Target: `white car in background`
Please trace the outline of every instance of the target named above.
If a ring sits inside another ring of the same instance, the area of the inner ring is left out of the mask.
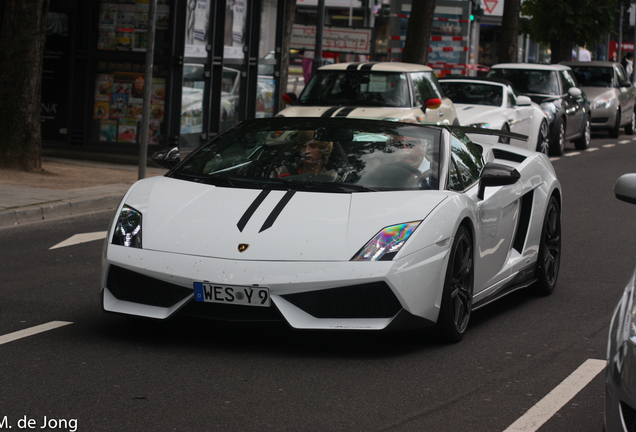
[[[508,144],[547,154],[549,150],[549,129],[547,117],[541,107],[526,96],[520,96],[510,82],[502,79],[490,78],[447,78],[439,81],[444,92],[454,103],[460,125],[499,130],[517,133],[528,136],[528,140],[524,141],[496,135],[479,137],[478,142],[503,143]]]
[[[283,101],[292,105],[278,113],[277,117],[328,117],[375,118],[395,121],[410,119],[425,123],[449,125],[459,125],[453,102],[445,96],[432,69],[424,65],[390,62],[368,62],[364,63],[342,63],[327,65],[319,68],[298,97],[293,93],[286,93],[283,97]]]

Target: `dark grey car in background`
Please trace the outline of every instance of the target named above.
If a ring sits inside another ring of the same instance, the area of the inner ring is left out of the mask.
[[[620,128],[624,127],[626,135],[633,135],[636,124],[636,115],[634,108],[635,89],[628,79],[628,75],[620,63],[595,61],[589,62],[576,62],[572,61],[559,63],[571,67],[578,82],[590,102],[591,110],[591,122],[592,130],[608,130],[611,138],[618,138]]]
[[[573,141],[577,150],[583,150],[589,147],[591,135],[590,105],[585,93],[581,89],[570,67],[563,65],[551,65],[520,63],[495,64],[488,73],[488,77],[502,78],[510,81],[521,95],[530,97],[532,101],[540,105],[546,114],[550,123],[550,154],[558,156],[563,154],[567,141]]]

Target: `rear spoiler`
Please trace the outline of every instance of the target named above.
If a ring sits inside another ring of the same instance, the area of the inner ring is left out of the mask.
[[[448,126],[453,130],[457,130],[462,132],[465,134],[473,134],[488,135],[495,136],[506,137],[523,141],[528,141],[529,137],[528,136],[516,133],[493,129],[488,129],[475,127],[459,126]]]

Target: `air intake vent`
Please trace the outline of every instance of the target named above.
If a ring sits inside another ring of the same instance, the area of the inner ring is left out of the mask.
[[[377,282],[368,284],[286,295],[282,296],[288,301],[316,318],[389,318],[395,316],[402,307],[387,284],[383,282]]]
[[[176,285],[140,274],[117,266],[111,265],[108,272],[107,283],[107,288],[117,299],[146,305],[161,307],[171,307],[193,293],[193,288],[191,289]]]
[[[498,159],[505,160],[519,163],[523,162],[526,158],[526,157],[518,154],[499,149],[493,149],[493,154],[497,160]]]

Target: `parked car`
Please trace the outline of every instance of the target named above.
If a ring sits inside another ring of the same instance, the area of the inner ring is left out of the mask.
[[[501,142],[548,154],[549,146],[548,140],[549,130],[547,117],[539,105],[531,101],[529,97],[519,95],[510,82],[506,80],[495,78],[446,78],[438,80],[444,92],[454,103],[460,125],[514,132],[528,136],[528,140],[523,141],[500,136],[490,136],[489,142]]]
[[[605,432],[626,432],[635,430],[636,410],[636,270],[632,275],[612,316],[608,340],[605,395]],[[636,174],[625,174],[618,179],[614,188],[615,196],[619,199],[636,205]]]
[[[488,73],[488,77],[502,78],[510,81],[520,94],[530,97],[533,101],[541,106],[548,118],[550,129],[550,153],[554,155],[562,155],[567,141],[573,141],[577,150],[583,150],[589,147],[591,136],[590,105],[585,94],[579,87],[571,68],[564,65],[551,65],[516,63],[494,65]]]
[[[320,67],[298,97],[293,93],[287,93],[282,99],[293,106],[280,112],[277,116],[288,117],[305,117],[309,116],[363,118],[377,118],[393,120],[399,120],[408,118],[435,124],[458,125],[455,109],[451,100],[445,97],[433,70],[429,66],[394,62],[338,63]]]
[[[620,63],[595,61],[587,62],[576,62],[572,61],[559,63],[571,67],[578,82],[591,104],[591,124],[592,130],[608,130],[611,138],[618,138],[620,128],[624,127],[625,133],[633,136],[636,125],[636,115],[634,108],[635,88],[629,80],[626,71]]]
[[[558,280],[561,245],[561,186],[546,155],[507,145],[476,145],[455,127],[367,119],[305,118],[248,119],[195,150],[180,162],[175,150],[155,155],[156,163],[172,169],[164,176],[139,180],[124,196],[107,232],[101,281],[103,309],[109,312],[164,320],[180,313],[220,320],[285,323],[296,329],[351,330],[369,331],[433,327],[444,340],[456,342],[465,334],[472,311],[516,290],[528,287],[543,295],[551,294]]]

